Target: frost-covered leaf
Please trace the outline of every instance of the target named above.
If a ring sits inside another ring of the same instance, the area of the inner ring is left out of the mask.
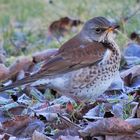
[[[55,140],[53,139],[48,137],[42,133],[39,132],[35,130],[32,136],[32,140]]]
[[[37,130],[41,132],[44,130],[44,123],[43,123],[39,120],[38,120],[35,118],[27,116],[16,116],[16,117],[10,120],[6,121],[2,123],[2,127],[5,132],[14,136],[23,137],[23,138],[26,137],[31,137],[35,129],[36,130]]]
[[[136,57],[140,57],[140,45],[139,45],[135,43],[129,43],[128,45],[127,43],[126,49],[125,47],[124,54],[126,56],[128,56],[131,57],[129,56],[133,57],[131,56]]]
[[[135,131],[133,127],[127,122],[119,118],[112,117],[114,118],[105,118],[101,120],[99,120],[95,122],[89,123],[83,130],[79,130],[81,136],[85,137],[87,136],[108,135],[106,134],[110,135],[131,134],[135,133]]]
[[[78,136],[73,136],[67,135],[69,136],[61,136],[56,140],[84,140]]]

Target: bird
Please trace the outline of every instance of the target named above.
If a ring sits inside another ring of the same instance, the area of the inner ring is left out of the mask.
[[[88,101],[97,99],[101,95],[105,92],[119,73],[119,69],[121,57],[121,53],[118,45],[114,40],[114,33],[113,31],[117,29],[118,25],[111,23],[108,19],[104,17],[98,16],[88,20],[83,26],[80,32],[73,37],[62,45],[54,55],[49,59],[45,61],[43,66],[41,67],[39,71],[29,76],[15,82],[10,85],[0,88],[0,92],[18,87],[22,85],[32,83],[41,79],[46,79],[47,83],[46,84],[47,87],[55,90],[59,93],[63,95],[67,96],[81,100]]]

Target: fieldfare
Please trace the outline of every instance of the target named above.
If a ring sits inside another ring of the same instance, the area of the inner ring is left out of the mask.
[[[54,89],[60,93],[69,96],[84,100],[94,100],[100,95],[107,90],[107,89],[113,81],[118,73],[121,55],[119,48],[114,40],[113,32],[118,26],[113,24],[104,17],[94,17],[86,22],[83,27],[81,31],[76,35],[61,46],[55,54],[48,61],[47,59],[45,63],[38,72],[30,76],[16,82],[8,86],[1,88],[0,92],[10,89],[39,80],[40,79],[47,79],[47,87]]]

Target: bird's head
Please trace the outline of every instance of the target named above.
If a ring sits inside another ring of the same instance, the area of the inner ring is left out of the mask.
[[[85,38],[93,41],[103,42],[111,40],[113,37],[113,32],[117,27],[118,29],[118,25],[112,24],[110,21],[103,17],[95,17],[95,18],[88,20],[85,24],[82,30],[83,33]]]

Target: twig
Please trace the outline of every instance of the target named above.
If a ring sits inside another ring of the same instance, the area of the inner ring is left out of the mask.
[[[132,13],[130,13],[132,14],[126,17],[124,17],[124,21],[126,22],[132,18],[134,16],[140,11],[140,7],[137,9]]]
[[[83,128],[78,125],[67,119],[58,113],[57,114],[59,118],[60,116],[60,120],[61,119],[65,122],[67,123],[65,124],[70,124],[68,125],[73,126],[79,129],[81,129]]]

